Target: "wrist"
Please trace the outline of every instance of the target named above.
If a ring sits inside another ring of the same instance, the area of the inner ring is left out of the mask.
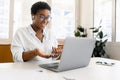
[[[46,57],[45,53],[44,53],[37,48],[34,50],[35,55],[38,55],[45,58]]]
[[[38,56],[36,55],[38,55],[38,50],[36,49],[33,50],[34,55]]]

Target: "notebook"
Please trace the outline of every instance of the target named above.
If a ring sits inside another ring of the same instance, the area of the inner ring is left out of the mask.
[[[62,53],[60,61],[56,63],[42,64],[39,65],[40,67],[50,70],[57,72],[59,72],[69,70],[75,69],[87,66],[89,64],[90,60],[94,47],[95,43],[95,39],[83,38],[72,37],[68,37],[67,39],[66,37],[64,44]]]

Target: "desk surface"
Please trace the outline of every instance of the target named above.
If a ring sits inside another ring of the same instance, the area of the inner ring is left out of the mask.
[[[30,62],[14,63],[0,63],[0,79],[5,80],[28,80],[26,79],[31,80],[120,80],[120,61],[108,59],[102,58],[91,58],[90,64],[86,67],[73,70],[66,71],[64,72],[60,72],[58,73],[47,70],[42,68],[38,66],[40,64],[37,62]],[[96,64],[96,61],[101,61],[111,63],[111,62],[116,64],[112,66],[110,66],[100,65]]]

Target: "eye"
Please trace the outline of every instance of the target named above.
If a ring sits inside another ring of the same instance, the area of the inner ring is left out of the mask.
[[[51,20],[51,16],[44,17],[46,16],[43,15],[38,15],[41,20],[45,20],[50,21]]]
[[[45,16],[41,15],[40,16],[39,15],[40,19],[45,19]]]

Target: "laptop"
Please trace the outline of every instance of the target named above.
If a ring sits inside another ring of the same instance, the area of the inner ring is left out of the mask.
[[[72,37],[68,37],[67,39],[66,37],[64,44],[62,53],[60,61],[54,63],[42,64],[38,65],[43,68],[57,72],[59,72],[69,70],[80,68],[87,66],[89,64],[90,60],[94,47],[95,43],[95,39],[83,38]]]

